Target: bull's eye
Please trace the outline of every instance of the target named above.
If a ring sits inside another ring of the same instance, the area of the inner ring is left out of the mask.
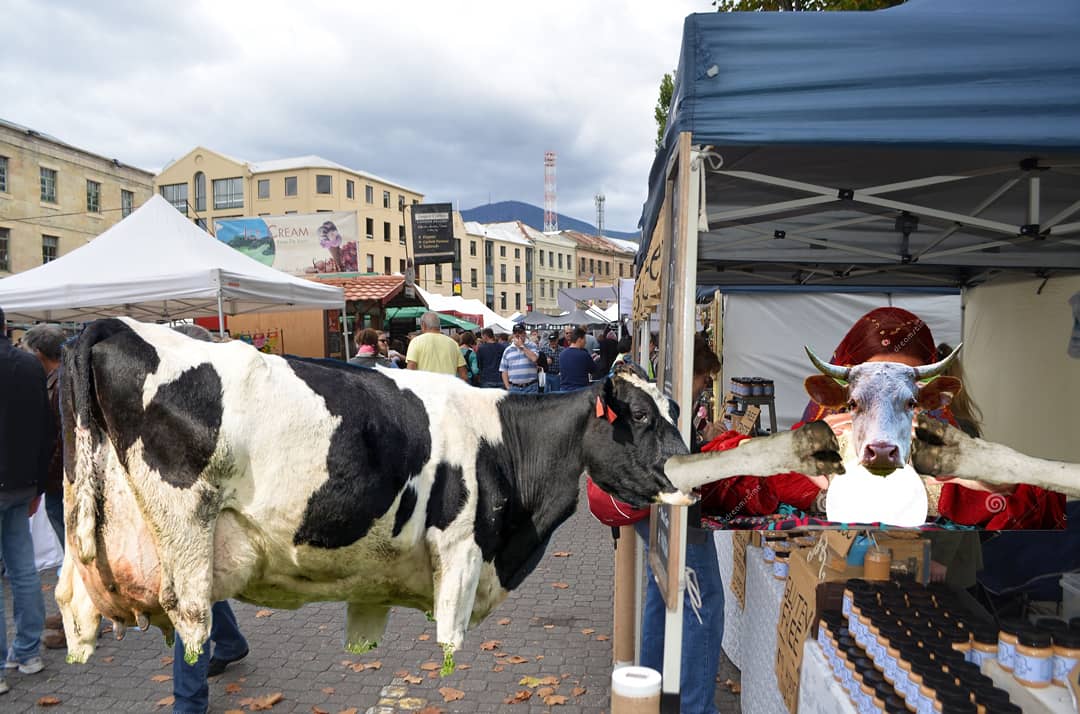
[[[649,414],[646,412],[635,412],[632,416],[634,422],[639,424],[643,424],[648,423],[649,419]]]
[[[853,399],[848,401],[847,406],[848,411],[853,412],[857,410],[857,402]]]
[[[916,408],[917,404],[917,400],[913,398],[908,401],[907,406],[908,410],[913,410]]]

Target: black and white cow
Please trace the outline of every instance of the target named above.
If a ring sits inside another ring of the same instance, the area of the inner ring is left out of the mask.
[[[584,391],[554,395],[518,395],[473,388],[455,378],[415,371],[356,368],[341,363],[264,355],[242,342],[215,344],[190,339],[168,328],[121,318],[95,322],[65,351],[62,408],[65,436],[67,550],[57,597],[63,616],[71,661],[85,662],[93,650],[101,614],[113,620],[118,634],[128,625],[154,625],[183,636],[188,660],[196,657],[209,633],[211,602],[232,597],[272,607],[294,608],[311,601],[347,602],[346,647],[363,652],[380,640],[392,604],[433,611],[447,669],[469,626],[481,620],[534,569],[554,529],[574,511],[583,470],[611,494],[633,505],[690,502],[663,475],[666,460],[687,451],[672,422],[672,404],[634,373],[617,374]],[[820,422],[799,433],[797,449],[784,458],[784,468],[823,473],[821,454],[837,447],[830,430]],[[719,455],[718,465],[739,455]]]

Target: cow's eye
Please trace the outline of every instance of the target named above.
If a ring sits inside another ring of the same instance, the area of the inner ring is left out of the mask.
[[[848,411],[853,412],[857,410],[857,405],[856,401],[852,399],[848,401],[847,405]]]
[[[649,414],[646,412],[635,412],[632,416],[634,423],[644,424],[649,421]]]
[[[908,401],[907,406],[908,410],[914,410],[916,407],[918,403],[916,399],[913,398]]]

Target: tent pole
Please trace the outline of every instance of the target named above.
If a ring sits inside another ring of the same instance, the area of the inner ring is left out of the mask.
[[[219,288],[217,298],[217,313],[219,324],[219,338],[224,340],[224,325],[223,302],[222,290]]]
[[[347,320],[348,316],[347,309],[348,305],[348,301],[343,302],[342,319],[342,326],[344,341],[343,349],[345,361],[350,360],[349,347],[349,332]],[[359,312],[357,316],[359,317]]]

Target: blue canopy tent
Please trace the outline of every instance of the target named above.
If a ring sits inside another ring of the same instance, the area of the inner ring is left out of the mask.
[[[689,358],[675,349],[693,334],[693,300],[712,290],[843,291],[964,291],[1009,277],[1044,278],[1080,274],[1080,51],[1080,4],[1074,0],[910,0],[905,5],[875,12],[699,13],[686,18],[668,125],[650,172],[648,196],[642,212],[636,305],[662,307],[661,355],[673,355],[658,376],[666,391],[681,402],[689,401]],[[680,584],[668,614],[665,648],[664,710],[671,708],[673,683],[678,681],[682,596]],[[672,521],[672,540],[683,540],[682,526]]]

